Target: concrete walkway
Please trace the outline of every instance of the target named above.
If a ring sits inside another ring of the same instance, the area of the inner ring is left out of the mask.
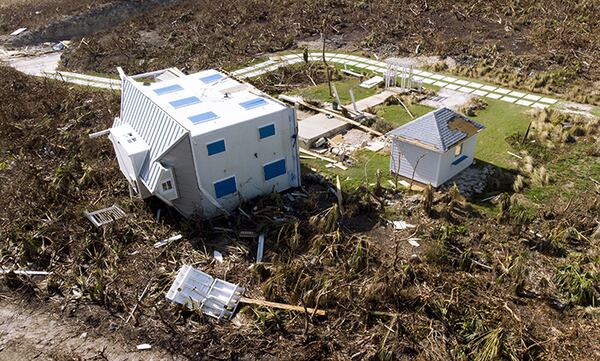
[[[516,104],[527,107],[544,108],[558,103],[558,99],[513,90],[506,88],[493,86],[417,69],[413,69],[415,80],[443,88],[474,95]],[[73,73],[56,71],[60,57],[60,52],[33,57],[14,57],[0,56],[0,60],[3,60],[18,70],[28,74],[52,78],[75,84],[99,88],[116,90],[120,89],[120,80]],[[241,78],[250,78],[265,74],[279,68],[304,61],[302,52],[281,56],[279,60],[270,60],[234,71],[233,74]],[[353,55],[328,52],[324,55],[328,62],[381,74],[385,72],[388,65],[384,62]],[[322,53],[312,52],[309,56],[309,61],[322,61]]]
[[[495,99],[528,107],[543,108],[556,104],[558,100],[553,98],[522,92],[500,87],[492,86],[444,75],[421,70],[413,69],[414,79],[423,83],[478,96]],[[324,54],[327,62],[338,64],[382,74],[387,70],[388,63],[380,61],[352,55],[328,52]],[[233,74],[241,78],[250,78],[258,76],[288,65],[303,62],[303,54],[298,53],[282,56],[280,61],[270,60],[234,71]],[[309,56],[309,61],[322,61],[322,53],[312,52]]]

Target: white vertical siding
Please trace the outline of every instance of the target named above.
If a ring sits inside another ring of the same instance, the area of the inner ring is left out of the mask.
[[[439,186],[444,183],[473,163],[477,135],[474,135],[467,139],[462,143],[463,145],[462,154],[468,157],[456,165],[451,164],[458,158],[455,155],[456,145],[443,154],[440,160],[437,181]]]
[[[394,138],[392,146],[390,165],[391,172],[409,178],[413,178],[414,171],[414,179],[420,182],[438,186],[436,177],[440,158],[440,154],[436,152],[408,143],[395,139]]]
[[[129,124],[144,140],[150,147],[150,153],[140,172],[140,178],[150,191],[155,191],[160,173],[160,166],[154,160],[184,135],[188,132],[182,127],[172,118],[138,89],[134,80],[124,76],[123,82],[121,112],[121,122]]]

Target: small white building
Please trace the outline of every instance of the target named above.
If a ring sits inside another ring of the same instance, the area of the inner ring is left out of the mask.
[[[134,190],[143,198],[155,196],[188,217],[195,213],[204,218],[209,218],[234,209],[243,201],[272,192],[278,192],[300,185],[300,170],[297,139],[297,124],[295,110],[261,92],[249,84],[238,81],[217,70],[208,70],[187,76],[176,69],[171,69],[129,77],[119,69],[122,82],[121,112],[109,132],[117,157],[120,169]]]
[[[442,108],[424,115],[388,133],[388,137],[392,138],[392,148],[390,164],[391,173],[426,184],[438,187],[473,163],[477,133],[486,127],[448,108]]]

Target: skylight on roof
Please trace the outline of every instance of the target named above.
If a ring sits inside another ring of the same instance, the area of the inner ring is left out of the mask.
[[[184,89],[180,86],[181,85],[176,84],[174,85],[173,85],[156,89],[154,89],[154,92],[158,95],[162,95],[171,93],[179,91]]]
[[[214,82],[223,78],[223,75],[219,73],[218,73],[207,76],[199,78],[203,83],[207,84],[213,82]]]
[[[251,100],[249,100],[238,104],[247,110],[248,110],[261,106],[265,105],[268,103],[262,98],[256,98]]]
[[[193,97],[189,97],[177,100],[171,101],[170,104],[176,109],[199,103],[201,102],[199,98],[192,96]]]
[[[207,112],[195,115],[188,118],[192,123],[196,124],[216,119],[220,118],[216,115],[216,114],[210,111],[208,112]]]

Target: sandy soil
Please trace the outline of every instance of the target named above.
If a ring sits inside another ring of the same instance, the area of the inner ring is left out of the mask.
[[[97,336],[93,328],[87,327],[74,319],[61,317],[61,315],[43,313],[38,309],[32,309],[30,304],[21,304],[8,300],[2,300],[0,304],[0,360],[77,360],[81,359],[90,360],[185,360],[185,358],[174,357],[155,348],[138,352],[136,345],[125,343],[109,335]]]

